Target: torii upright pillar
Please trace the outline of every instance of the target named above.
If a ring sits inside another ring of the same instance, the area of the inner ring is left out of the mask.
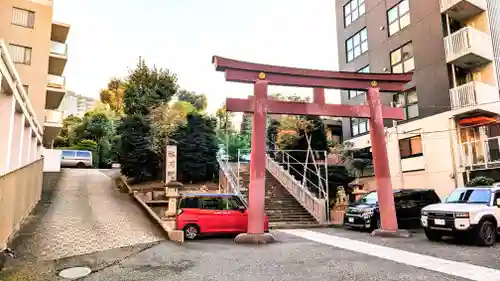
[[[409,236],[407,231],[399,231],[396,218],[385,136],[384,118],[400,120],[404,118],[404,112],[399,108],[382,106],[380,99],[380,91],[395,92],[403,91],[405,84],[411,80],[413,74],[371,74],[323,71],[266,65],[239,61],[218,57],[213,57],[213,61],[216,66],[216,70],[225,72],[226,80],[254,84],[254,96],[247,99],[239,99],[229,98],[225,101],[227,110],[238,112],[253,112],[252,148],[251,152],[248,221],[247,233],[241,234],[236,237],[235,242],[246,243],[268,243],[274,240],[273,236],[264,232],[264,214],[266,162],[266,123],[267,113],[274,114],[350,117],[361,118],[369,118],[373,158],[381,216],[381,229],[373,232],[386,236]],[[274,85],[308,87],[314,88],[314,98],[313,103],[296,102],[288,102],[268,99],[267,92],[268,85]],[[368,105],[325,104],[324,88],[367,90],[367,97]]]

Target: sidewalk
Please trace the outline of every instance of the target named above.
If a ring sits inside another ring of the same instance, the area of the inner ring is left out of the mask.
[[[152,243],[165,239],[161,231],[147,219],[140,208],[131,200],[127,194],[122,194],[113,188],[113,182],[112,178],[98,170],[91,170],[69,169],[64,171],[59,182],[56,186],[44,186],[44,194],[31,220],[22,229],[13,243],[13,249],[16,254],[16,258],[7,262],[4,266],[6,270],[22,267],[45,266],[61,259],[124,247]],[[0,272],[0,281],[2,276]]]

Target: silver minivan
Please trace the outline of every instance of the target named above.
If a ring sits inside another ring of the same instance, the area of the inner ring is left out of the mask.
[[[91,168],[92,166],[92,153],[91,151],[79,150],[62,150],[61,153],[61,167],[66,167],[87,168]]]

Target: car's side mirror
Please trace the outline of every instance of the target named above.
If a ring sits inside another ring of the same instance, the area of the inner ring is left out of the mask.
[[[497,197],[496,202],[497,207],[500,207],[500,198],[498,198]]]
[[[238,208],[241,213],[244,213],[246,209],[246,207],[244,206],[239,206],[239,208]]]

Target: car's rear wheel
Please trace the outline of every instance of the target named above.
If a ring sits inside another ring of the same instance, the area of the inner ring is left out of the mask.
[[[184,235],[187,240],[192,240],[196,239],[199,235],[200,231],[198,226],[194,224],[188,224],[190,225],[186,225],[183,230],[184,230]]]
[[[433,241],[437,241],[441,240],[442,236],[442,234],[440,232],[436,231],[426,228],[424,229],[425,233],[425,234],[428,240]]]
[[[85,164],[81,162],[79,162],[78,164],[77,162],[76,168],[80,168],[81,169],[86,168]]]
[[[476,244],[482,246],[491,246],[495,244],[496,242],[496,226],[490,221],[487,220],[480,222],[476,230],[475,237],[476,235]]]

